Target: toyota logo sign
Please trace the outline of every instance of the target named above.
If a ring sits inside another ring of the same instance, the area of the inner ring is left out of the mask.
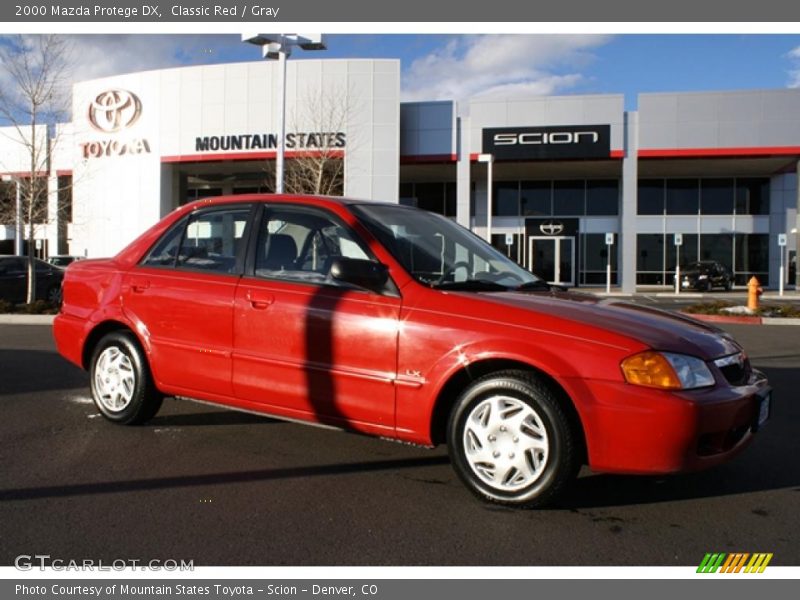
[[[551,220],[543,223],[538,227],[543,234],[551,236],[560,234],[564,229],[564,224],[560,222]]]
[[[114,89],[102,92],[90,103],[88,117],[91,124],[97,130],[108,133],[112,133],[131,126],[137,121],[141,113],[141,102],[137,96],[130,91]]]

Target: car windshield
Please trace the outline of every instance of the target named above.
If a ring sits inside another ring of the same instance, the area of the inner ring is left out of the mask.
[[[547,284],[502,254],[476,235],[443,216],[413,208],[379,204],[364,204],[351,207],[365,226],[392,254],[417,281],[426,285],[443,289],[452,289],[480,291],[502,291],[510,289],[521,289],[532,290],[550,288]]]
[[[685,267],[684,270],[691,271],[701,271],[709,269],[714,265],[714,263],[706,262],[694,262]]]

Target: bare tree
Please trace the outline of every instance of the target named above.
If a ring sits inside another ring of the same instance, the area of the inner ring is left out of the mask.
[[[345,148],[352,149],[354,140],[346,134],[348,120],[354,109],[352,97],[348,97],[344,90],[320,90],[313,93],[305,94],[302,111],[292,115],[292,132],[287,134],[287,149],[294,154],[292,158],[286,161],[284,187],[288,193],[324,195],[342,195],[344,191],[344,160]]]
[[[0,40],[0,118],[16,133],[9,138],[23,146],[27,163],[24,170],[15,173],[16,183],[19,187],[21,217],[27,229],[28,245],[28,282],[26,302],[34,302],[36,289],[34,254],[35,235],[38,227],[48,222],[48,180],[51,158],[57,140],[55,136],[56,124],[68,118],[69,98],[69,69],[71,44],[62,36],[47,33],[47,35],[15,36]],[[16,202],[5,201],[1,205],[7,209],[12,206],[11,214],[0,215],[0,222],[15,222],[17,218]]]

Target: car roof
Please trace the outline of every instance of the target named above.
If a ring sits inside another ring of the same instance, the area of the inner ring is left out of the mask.
[[[374,204],[392,206],[402,206],[394,202],[378,201],[346,197],[303,194],[241,194],[237,195],[227,195],[198,199],[179,208],[186,210],[193,210],[200,207],[230,204],[256,202],[291,203],[306,203],[320,205],[343,205]]]

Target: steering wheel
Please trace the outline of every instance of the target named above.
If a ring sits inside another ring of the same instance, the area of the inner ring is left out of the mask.
[[[468,269],[472,266],[468,262],[464,261],[458,261],[448,268],[434,283],[436,285],[440,284],[446,281],[451,275],[455,275],[456,270],[463,267]]]

